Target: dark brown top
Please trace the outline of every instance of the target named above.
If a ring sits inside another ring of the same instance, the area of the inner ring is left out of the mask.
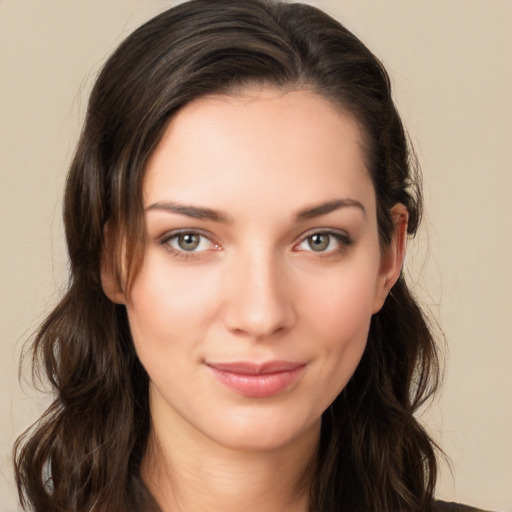
[[[435,501],[432,508],[432,512],[486,512],[486,511],[465,505],[461,504],[444,502],[442,501]]]

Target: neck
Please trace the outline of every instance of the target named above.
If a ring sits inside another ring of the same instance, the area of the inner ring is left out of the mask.
[[[163,512],[179,511],[184,512],[240,512],[307,512],[309,505],[309,492],[320,432],[320,425],[315,424],[299,438],[284,446],[268,450],[240,450],[222,446],[203,436],[194,435],[184,437],[175,431],[167,432],[165,426],[152,424],[148,447],[140,469],[143,480]]]

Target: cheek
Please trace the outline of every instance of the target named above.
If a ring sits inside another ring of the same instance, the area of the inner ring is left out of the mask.
[[[348,266],[328,275],[322,276],[314,284],[314,279],[304,282],[301,294],[304,299],[303,311],[307,311],[311,322],[315,323],[325,334],[327,338],[349,340],[362,332],[366,332],[372,315],[375,298],[378,269],[376,264],[370,263],[366,265]]]
[[[325,408],[333,401],[349,381],[358,365],[365,348],[371,319],[375,293],[376,266],[367,265],[356,268],[348,268],[317,283],[316,288],[304,283],[303,295],[305,299],[302,310],[310,332],[308,337],[316,342],[311,348],[316,351],[317,359],[316,377],[326,395],[316,399],[322,400]]]
[[[323,300],[319,299],[311,309],[312,321],[317,330],[318,349],[322,351],[325,374],[331,377],[337,375],[333,382],[341,382],[342,385],[346,384],[356,367],[362,355],[366,344],[371,317],[371,294],[359,289],[352,290],[348,285],[341,290],[331,290],[331,293],[323,295]]]
[[[127,307],[129,322],[135,346],[141,359],[161,357],[165,353],[169,354],[191,349],[200,341],[215,315],[217,289],[215,273],[205,267],[192,269],[172,266],[166,262],[166,256],[154,256],[150,254],[146,259],[142,268],[133,285]]]

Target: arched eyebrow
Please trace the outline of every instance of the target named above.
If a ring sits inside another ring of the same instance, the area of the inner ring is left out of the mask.
[[[187,205],[166,201],[160,201],[145,208],[145,211],[160,210],[171,212],[197,219],[204,220],[210,220],[215,222],[226,223],[230,222],[229,216],[225,213],[221,211],[208,208]]]
[[[353,207],[360,209],[364,216],[366,216],[366,210],[362,203],[354,199],[345,198],[343,199],[337,199],[309,207],[298,212],[296,216],[297,220],[301,221],[309,219],[328,214],[340,208]]]
[[[206,220],[223,223],[232,223],[231,219],[225,212],[208,208],[181,204],[168,201],[159,201],[145,208],[145,211],[160,210],[171,212],[197,219]],[[366,216],[366,211],[362,203],[356,200],[348,198],[337,199],[315,205],[299,211],[296,215],[296,221],[302,221],[328,214],[341,208],[354,207],[360,209],[364,216]]]

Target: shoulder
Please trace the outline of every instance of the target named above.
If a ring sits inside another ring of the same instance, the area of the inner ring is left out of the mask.
[[[461,504],[444,502],[445,501],[435,501],[432,506],[431,512],[486,512],[486,511],[465,505]]]

